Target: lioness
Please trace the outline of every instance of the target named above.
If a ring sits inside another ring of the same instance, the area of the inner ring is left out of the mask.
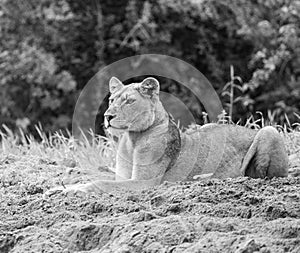
[[[90,183],[73,185],[51,189],[45,195],[50,195],[57,191],[72,192],[96,192],[103,191],[108,192],[119,189],[134,190],[139,190],[151,187],[166,181],[175,181],[196,180],[207,177],[220,178],[247,176],[255,178],[274,177],[286,177],[288,172],[288,160],[283,141],[276,129],[268,126],[257,131],[239,126],[223,124],[210,124],[202,126],[194,126],[185,132],[181,132],[173,120],[165,110],[159,98],[160,83],[154,78],[147,78],[140,83],[135,83],[125,86],[116,78],[112,77],[109,84],[111,94],[109,107],[105,113],[105,127],[110,134],[119,138],[115,174],[115,181],[107,180],[98,180]]]

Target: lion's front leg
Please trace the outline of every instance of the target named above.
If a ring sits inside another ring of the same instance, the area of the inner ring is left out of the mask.
[[[91,182],[87,188],[88,192],[103,192],[134,191],[139,191],[147,189],[155,186],[160,184],[163,176],[161,174],[160,176],[150,179],[146,180],[142,180],[132,179],[119,181],[105,180],[99,180],[97,181]]]
[[[89,183],[83,184],[79,184],[69,185],[57,187],[50,189],[44,193],[44,198],[49,197],[56,194],[61,193],[68,195],[69,194],[86,194],[107,192],[108,193],[122,191],[138,191],[142,190],[147,189],[154,186],[159,185],[162,179],[162,175],[157,177],[152,179],[146,180],[132,180],[134,179],[120,181],[106,180],[97,180]]]
[[[56,194],[61,193],[66,194],[64,195],[71,194],[84,194],[82,195],[88,194],[95,191],[95,190],[92,183],[87,183],[83,184],[77,184],[61,186],[55,187],[50,189],[45,192],[43,196],[44,198],[49,197]]]

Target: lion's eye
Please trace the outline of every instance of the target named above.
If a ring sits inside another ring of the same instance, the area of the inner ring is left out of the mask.
[[[132,98],[127,98],[126,100],[126,104],[131,104],[135,102],[136,100]]]

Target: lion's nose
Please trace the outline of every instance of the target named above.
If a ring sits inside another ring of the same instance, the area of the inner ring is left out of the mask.
[[[114,118],[117,116],[110,114],[104,114],[104,116],[106,119],[108,123]]]

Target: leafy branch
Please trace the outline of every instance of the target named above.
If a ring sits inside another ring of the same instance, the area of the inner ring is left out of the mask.
[[[226,103],[229,109],[229,115],[230,119],[232,119],[233,109],[233,105],[239,101],[243,100],[241,99],[243,98],[239,96],[236,98],[234,98],[234,90],[237,89],[241,91],[243,91],[243,88],[235,83],[237,82],[242,85],[242,81],[241,77],[237,76],[234,75],[234,68],[231,64],[230,69],[230,81],[226,83],[226,84],[223,89],[222,94],[223,97],[228,96],[229,98],[229,103]],[[229,91],[227,90],[229,87]]]

